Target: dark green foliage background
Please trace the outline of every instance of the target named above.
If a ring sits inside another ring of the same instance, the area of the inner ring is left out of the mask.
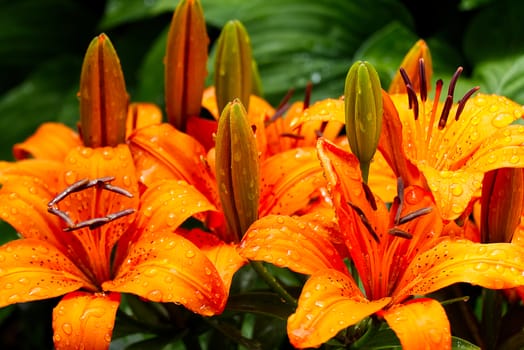
[[[213,45],[222,25],[229,19],[241,19],[250,34],[255,58],[258,64],[266,98],[275,106],[290,88],[296,88],[294,99],[302,99],[304,86],[310,80],[314,82],[312,100],[342,95],[345,74],[352,62],[361,59],[370,61],[379,71],[383,85],[387,87],[403,56],[418,38],[425,39],[432,50],[435,75],[447,81],[459,64],[465,68],[456,90],[458,95],[478,84],[483,92],[503,94],[524,104],[524,26],[520,15],[524,12],[524,2],[517,0],[464,0],[460,1],[370,0],[202,0],[211,40],[209,69],[211,78]],[[120,57],[132,101],[148,101],[163,105],[163,59],[167,28],[178,0],[0,0],[0,159],[12,160],[11,146],[31,134],[41,122],[60,121],[73,127],[78,119],[78,103],[76,95],[83,56],[88,44],[93,37],[104,31],[110,37]],[[50,312],[55,300],[0,309],[0,348],[35,349],[51,348]]]

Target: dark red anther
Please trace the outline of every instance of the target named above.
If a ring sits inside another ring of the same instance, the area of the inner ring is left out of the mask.
[[[421,58],[419,60],[419,76],[420,82],[419,80],[420,86],[420,98],[422,103],[424,103],[427,99],[427,82],[425,65],[424,60],[425,59]]]
[[[464,108],[466,103],[471,96],[477,91],[481,88],[478,86],[476,86],[468,91],[462,98],[459,102],[458,100],[458,105],[455,116],[455,117],[456,122],[459,118]]]

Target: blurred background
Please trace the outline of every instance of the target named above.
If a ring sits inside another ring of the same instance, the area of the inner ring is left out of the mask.
[[[230,19],[241,19],[250,35],[263,86],[264,97],[276,106],[290,88],[296,89],[292,99],[303,99],[304,88],[310,80],[313,84],[312,100],[342,95],[346,72],[354,60],[368,60],[376,67],[386,88],[405,54],[419,38],[426,40],[432,53],[435,78],[443,78],[446,83],[459,65],[465,68],[457,86],[458,96],[477,84],[482,92],[502,94],[524,104],[524,26],[522,22],[524,2],[517,0],[444,0],[440,1],[386,0],[201,0],[206,18],[210,40],[209,85],[212,84],[213,46],[223,24]],[[107,33],[119,55],[131,100],[153,102],[163,107],[163,61],[167,31],[177,0],[0,0],[0,159],[12,161],[11,146],[27,137],[44,121],[60,121],[74,128],[78,119],[77,91],[83,55],[91,39],[102,32]],[[0,309],[0,348],[35,349],[51,348],[51,311],[55,300]]]

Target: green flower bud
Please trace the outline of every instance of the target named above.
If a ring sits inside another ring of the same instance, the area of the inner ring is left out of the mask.
[[[367,182],[370,163],[375,153],[377,148],[381,130],[383,113],[382,94],[382,90],[379,77],[375,69],[370,63],[363,61],[357,61],[350,68],[346,78],[344,95],[346,135],[352,152],[356,155],[359,160],[364,181]]]
[[[215,82],[217,105],[220,113],[227,103],[231,102],[236,98],[240,99],[247,111],[252,88],[252,55],[250,41],[249,37],[245,28],[238,20],[233,20],[226,23],[217,41],[217,45],[215,65]]]
[[[181,131],[185,130],[187,117],[192,116],[200,115],[202,98],[207,72],[208,48],[209,40],[203,10],[199,0],[182,0],[177,6],[172,19],[168,35],[165,62],[165,96],[166,110],[169,123]]]
[[[236,99],[226,105],[219,119],[216,140],[215,156],[216,160],[216,173],[220,199],[227,222],[228,228],[239,241],[250,225],[258,218],[259,192],[259,185],[260,181],[258,152],[254,133],[247,119],[247,113],[240,100]]]
[[[115,50],[109,39],[104,33],[92,40],[86,52],[83,63],[80,80],[80,90],[78,95],[80,106],[80,132],[85,146],[94,147],[115,146],[125,142],[126,130],[126,122],[129,97],[126,91],[124,78],[119,59]]]

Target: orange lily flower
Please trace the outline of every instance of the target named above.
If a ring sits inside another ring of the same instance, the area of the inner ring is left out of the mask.
[[[142,119],[143,108],[128,108],[122,79],[99,79],[101,73],[122,77],[116,54],[106,36],[102,35],[92,41],[84,62],[80,93],[82,141],[73,133],[58,125],[45,125],[27,142],[20,146],[23,157],[38,151],[34,146],[47,141],[43,132],[59,128],[67,137],[59,146],[56,152],[43,146],[42,152],[34,154],[35,158],[0,164],[0,218],[12,225],[22,237],[0,246],[0,307],[16,303],[64,296],[53,311],[54,344],[57,349],[83,348],[94,349],[108,349],[121,293],[133,293],[149,301],[178,303],[199,314],[207,316],[223,312],[233,273],[245,263],[233,246],[220,242],[213,236],[197,230],[189,233],[177,229],[185,220],[202,212],[217,210],[210,202],[190,185],[180,181],[157,181],[139,196],[137,173],[129,147],[125,143],[127,113],[128,128],[136,128]],[[110,109],[99,107],[103,102],[118,109],[109,114]],[[98,82],[108,82],[110,86],[119,86],[106,96],[109,87]]]
[[[133,293],[151,301],[180,303],[196,313],[207,315],[219,314],[225,306],[232,274],[245,261],[234,252],[234,247],[216,243],[211,235],[193,235],[196,245],[187,238],[173,232],[184,220],[196,213],[215,208],[202,195],[183,182],[171,181],[160,182],[148,189],[139,200],[136,173],[130,152],[126,144],[115,147],[90,148],[77,146],[66,157],[65,162],[42,160],[24,160],[2,168],[0,179],[3,185],[0,191],[0,217],[12,225],[23,237],[0,246],[0,306],[65,295],[53,311],[54,342],[57,349],[70,348],[82,345],[92,349],[108,349],[120,293]],[[34,174],[41,166],[50,169],[38,176]],[[111,258],[113,248],[117,249],[115,259]],[[213,241],[213,249],[204,248]]]
[[[317,347],[336,335],[341,330],[375,314],[386,321],[400,339],[403,349],[418,349],[425,347],[451,349],[451,336],[449,322],[442,306],[437,300],[410,297],[427,294],[457,282],[467,282],[495,290],[524,285],[524,249],[509,243],[482,244],[464,240],[455,240],[446,233],[439,211],[430,192],[418,186],[400,187],[398,196],[390,209],[362,183],[358,161],[354,155],[322,138],[318,142],[319,157],[325,172],[340,231],[327,229],[309,222],[310,218],[270,216],[260,219],[251,226],[242,240],[239,251],[245,257],[251,260],[261,260],[311,276],[304,286],[295,312],[288,320],[287,330],[291,343],[298,348]],[[349,272],[343,260],[350,257],[361,279],[363,292]]]
[[[140,129],[132,134],[128,140],[131,151],[142,183],[148,185],[160,179],[179,179],[195,186],[221,213],[222,209],[219,198],[215,172],[214,148],[208,152],[203,145],[191,136],[178,130],[169,124],[159,124]],[[260,166],[260,203],[258,211],[260,217],[271,214],[292,214],[301,210],[308,210],[309,206],[318,202],[320,198],[324,198],[319,190],[325,183],[314,147],[303,147],[290,149],[261,161]],[[199,217],[206,222],[209,229],[214,230],[218,237],[229,243],[232,239],[226,231],[223,214],[210,213],[206,218]]]

